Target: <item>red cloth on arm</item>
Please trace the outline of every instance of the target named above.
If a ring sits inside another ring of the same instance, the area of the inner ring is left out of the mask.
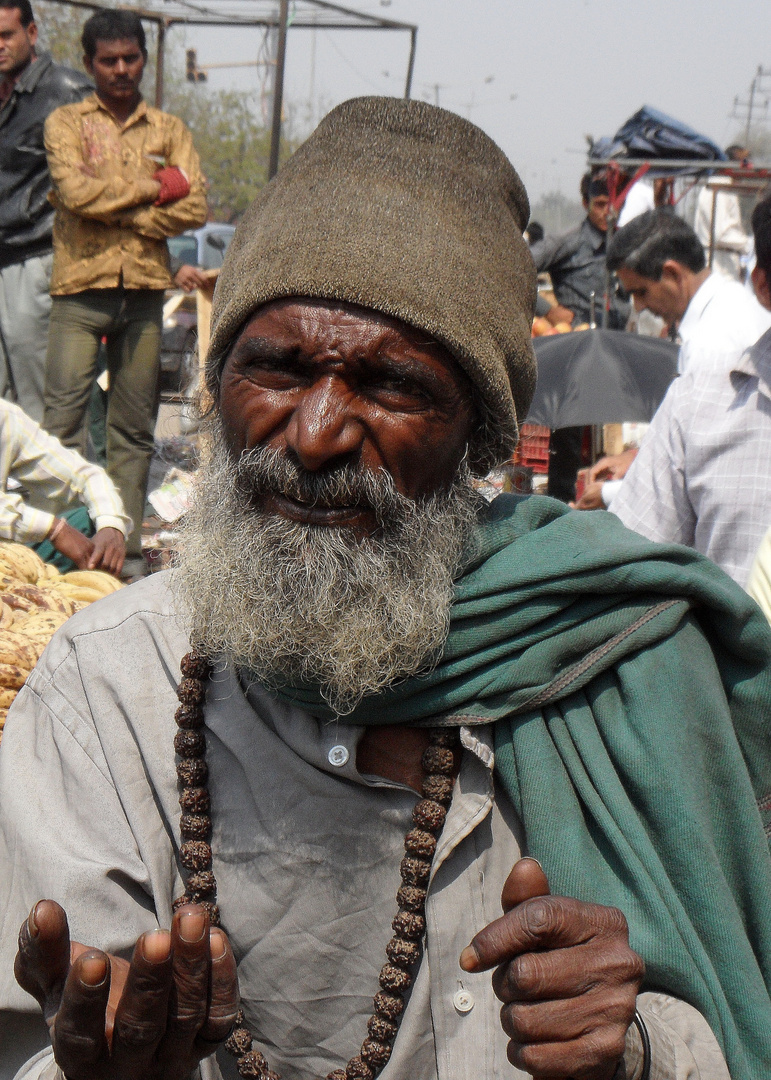
[[[152,178],[160,182],[161,188],[154,205],[159,206],[176,201],[188,195],[190,191],[190,185],[185,173],[177,166],[166,166],[156,171]]]

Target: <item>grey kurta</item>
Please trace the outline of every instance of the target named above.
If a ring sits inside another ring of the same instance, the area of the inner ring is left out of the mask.
[[[168,589],[168,575],[157,575],[81,612],[57,635],[13,707],[0,749],[0,912],[0,1080],[57,1076],[49,1054],[23,1066],[36,1044],[35,1004],[13,984],[12,962],[19,925],[37,898],[51,896],[67,908],[74,938],[126,955],[141,932],[170,922],[172,900],[183,891],[175,857],[179,842],[179,812],[173,749],[175,688],[187,643]],[[354,763],[361,729],[320,722],[302,710],[283,705],[256,684],[245,691],[231,670],[224,670],[211,680],[206,715],[214,827],[212,846],[223,922],[235,947],[246,1014],[273,1067],[289,1080],[324,1076],[359,1050],[390,931],[404,837],[417,796],[409,788],[358,774]],[[500,888],[520,853],[521,829],[508,799],[494,788],[489,729],[463,731],[464,756],[452,806],[439,845],[428,899],[426,952],[383,1080],[466,1080],[470,1076],[522,1078],[509,1064],[489,974],[469,975],[460,970],[457,957],[476,931],[500,915]],[[696,1010],[661,993],[639,998],[654,1044],[653,1080],[727,1080],[727,1070],[711,1030]],[[636,1076],[640,1049],[632,1035],[620,1075]],[[331,747],[346,748],[343,766],[329,764]],[[216,1076],[216,1065],[207,1063],[203,1074]],[[224,1054],[223,1072],[236,1075]]]

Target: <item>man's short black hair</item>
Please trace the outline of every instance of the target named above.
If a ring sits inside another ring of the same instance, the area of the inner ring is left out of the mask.
[[[754,236],[757,265],[769,275],[771,275],[771,191],[766,191],[763,197],[756,206],[753,212],[751,222]]]
[[[23,28],[27,28],[34,20],[34,14],[29,0],[0,0],[0,8],[7,10],[17,9],[20,13],[20,22]]]
[[[535,220],[531,220],[528,224],[527,229],[528,239],[531,246],[543,239],[545,233],[544,228],[541,223]]]
[[[693,229],[682,219],[669,210],[661,208],[649,211],[633,219],[615,234],[608,247],[607,263],[610,270],[628,269],[646,278],[657,281],[661,280],[664,263],[670,259],[679,263],[694,273],[700,273],[706,265],[704,248]]]
[[[92,62],[99,41],[111,42],[126,39],[136,41],[146,60],[147,54],[145,33],[140,19],[135,13],[123,10],[107,9],[96,13],[89,18],[84,25],[81,38],[82,48],[87,59]]]

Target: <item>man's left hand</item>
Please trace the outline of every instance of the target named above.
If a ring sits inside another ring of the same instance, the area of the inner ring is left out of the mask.
[[[602,496],[603,482],[597,481],[586,486],[583,493],[579,499],[569,503],[571,509],[584,510],[593,510],[606,509]]]
[[[637,993],[645,971],[642,959],[629,947],[627,923],[620,910],[564,897],[550,897],[545,875],[536,860],[522,859],[515,865],[504,887],[502,898],[505,915],[482,930],[462,953],[461,968],[472,973],[494,968],[493,989],[502,1002],[501,1023],[509,1038],[508,1055],[511,1064],[535,1077],[556,1080],[611,1080],[625,1051],[625,1036],[634,1016]]]
[[[210,281],[203,272],[196,267],[190,264],[183,264],[179,269],[174,276],[174,283],[180,288],[189,293],[194,289],[205,287]]]
[[[117,576],[123,567],[126,549],[124,536],[118,529],[107,527],[99,530],[93,538],[93,550],[84,569],[99,569]]]

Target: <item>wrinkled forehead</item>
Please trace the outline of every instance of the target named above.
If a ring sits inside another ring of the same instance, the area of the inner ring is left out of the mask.
[[[425,331],[396,318],[370,308],[343,301],[306,297],[286,297],[258,306],[248,317],[227,353],[229,357],[252,338],[294,349],[310,357],[331,350],[341,350],[351,357],[358,350],[371,356],[381,352],[398,363],[400,357],[427,361],[444,367],[453,377],[465,396],[474,397],[472,383],[449,350]]]

